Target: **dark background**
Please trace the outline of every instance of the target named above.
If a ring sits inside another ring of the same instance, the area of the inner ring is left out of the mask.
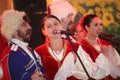
[[[32,49],[33,49],[40,45],[44,43],[45,39],[45,38],[41,31],[41,21],[43,17],[47,14],[46,11],[46,0],[14,0],[14,9],[21,11],[25,11],[28,16],[30,19],[31,20],[30,24],[32,28],[33,32],[31,38],[31,40],[29,44]]]

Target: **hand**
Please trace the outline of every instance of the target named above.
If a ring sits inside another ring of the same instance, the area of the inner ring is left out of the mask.
[[[110,46],[102,45],[101,50],[103,54],[107,55],[109,53],[114,53],[114,48],[113,47],[109,45]]]
[[[114,53],[114,48],[112,46],[108,46],[102,45],[101,50],[102,53],[106,56],[107,56],[112,53]]]
[[[3,78],[3,73],[1,65],[0,66],[0,80],[1,80],[2,76]]]
[[[115,52],[114,48],[111,46],[107,46],[103,45],[101,48],[102,53],[108,58],[110,59],[114,57],[116,55]]]
[[[35,73],[31,76],[31,80],[45,80],[45,79],[43,75],[40,71],[38,71],[34,72]]]

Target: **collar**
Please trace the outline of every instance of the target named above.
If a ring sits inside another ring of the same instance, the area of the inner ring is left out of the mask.
[[[28,43],[22,41],[18,39],[13,38],[11,41],[12,42],[23,48],[24,47],[28,47]]]

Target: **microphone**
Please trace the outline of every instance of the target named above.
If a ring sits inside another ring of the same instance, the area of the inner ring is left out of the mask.
[[[71,36],[76,34],[74,33],[76,32],[70,31],[68,31],[62,30],[61,29],[60,34],[71,35]]]
[[[100,37],[104,37],[102,36],[112,38],[116,36],[113,34],[108,34],[102,33],[98,36]]]
[[[101,35],[100,33],[98,37],[100,38],[108,41],[111,42],[112,38],[116,36],[115,35],[105,34],[106,33],[101,33]]]
[[[117,40],[111,38],[115,37],[115,35],[110,35],[102,33],[98,36],[101,40],[102,39],[108,41],[114,45],[120,45],[120,42]]]

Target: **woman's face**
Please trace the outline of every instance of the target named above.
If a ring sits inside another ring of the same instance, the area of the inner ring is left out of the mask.
[[[61,29],[62,28],[60,23],[57,19],[53,18],[47,18],[44,23],[44,27],[43,31],[44,35],[50,38],[56,38],[61,37],[60,31]]]
[[[93,37],[98,37],[99,34],[101,34],[103,26],[103,24],[100,18],[99,17],[95,17],[95,19],[94,17],[89,25],[89,27],[86,27],[87,29],[88,34],[92,36]]]
[[[79,40],[77,41],[81,41],[86,35],[86,31],[79,25],[77,25],[76,30],[76,34],[74,36]]]

